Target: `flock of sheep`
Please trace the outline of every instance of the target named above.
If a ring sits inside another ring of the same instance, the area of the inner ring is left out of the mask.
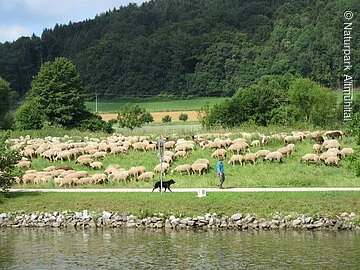
[[[59,186],[76,186],[88,184],[103,184],[111,181],[152,180],[160,173],[196,174],[201,175],[209,172],[211,162],[221,157],[228,158],[228,164],[243,166],[249,164],[256,165],[260,160],[283,163],[285,158],[291,157],[297,146],[307,139],[314,141],[313,152],[302,156],[300,162],[314,163],[339,166],[339,161],[355,151],[351,148],[342,148],[339,141],[345,135],[340,131],[328,131],[323,133],[318,131],[316,132],[294,132],[290,135],[283,133],[266,136],[264,134],[240,133],[237,138],[230,139],[234,134],[208,134],[196,135],[186,138],[166,138],[164,144],[164,154],[162,160],[150,171],[140,164],[127,169],[123,168],[118,164],[111,164],[104,168],[103,161],[110,155],[121,155],[125,156],[131,151],[151,151],[156,152],[158,148],[157,140],[151,140],[146,136],[126,136],[115,134],[104,139],[86,138],[81,141],[77,141],[67,136],[61,138],[57,137],[35,138],[25,137],[9,140],[13,147],[20,150],[24,158],[16,165],[26,170],[22,178],[15,179],[16,184],[43,184],[52,181]],[[172,167],[173,160],[185,160],[196,149],[204,150],[204,157],[198,159],[191,164],[187,163]],[[55,164],[39,171],[32,169],[32,161],[36,158],[44,158]],[[84,166],[84,170],[75,170],[70,166],[54,166],[60,164],[64,161],[72,162]],[[284,146],[272,151],[268,149],[268,143],[283,141]]]

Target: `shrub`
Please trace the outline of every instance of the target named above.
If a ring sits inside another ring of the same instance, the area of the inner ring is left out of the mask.
[[[183,113],[182,112],[179,116],[179,120],[181,121],[185,121],[184,122],[188,120],[188,115]]]
[[[172,121],[172,117],[168,115],[166,115],[162,118],[162,122],[166,123],[170,123]]]

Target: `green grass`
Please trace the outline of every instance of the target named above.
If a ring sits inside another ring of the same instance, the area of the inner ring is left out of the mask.
[[[156,102],[152,101],[148,102],[133,102],[136,104],[150,112],[155,112],[178,111],[185,111],[198,110],[205,105],[208,104],[212,106],[225,100],[227,98],[195,98],[197,99],[181,100],[158,101]],[[106,102],[98,101],[97,106],[98,108],[98,112],[117,112],[122,105],[127,102]],[[89,110],[94,112],[96,109],[96,102],[87,102],[86,106]]]
[[[0,204],[1,212],[9,212],[24,211],[28,213],[34,212],[73,211],[87,210],[99,213],[105,210],[112,212],[133,214],[142,217],[157,213],[162,213],[166,216],[172,215],[186,217],[191,217],[208,213],[216,213],[220,216],[230,216],[236,213],[256,213],[258,217],[270,218],[277,212],[285,214],[296,213],[334,217],[343,212],[360,212],[359,192],[349,192],[336,191],[332,192],[313,192],[243,193],[207,193],[206,197],[198,198],[196,193],[172,193],[166,192],[161,195],[157,192],[141,193],[10,193],[10,197],[0,197]]]

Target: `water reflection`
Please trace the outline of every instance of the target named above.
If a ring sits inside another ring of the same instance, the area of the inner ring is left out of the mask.
[[[252,231],[162,231],[118,229],[97,229],[75,230],[53,229],[8,229],[0,229],[0,269],[170,269],[301,269],[359,269],[360,263],[360,234],[355,232],[314,232],[282,231],[276,232]]]

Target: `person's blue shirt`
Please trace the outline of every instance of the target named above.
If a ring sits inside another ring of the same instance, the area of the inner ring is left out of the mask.
[[[222,173],[223,175],[224,171],[224,166],[222,162],[220,161],[218,161],[216,165],[216,169],[217,173],[218,174]]]

